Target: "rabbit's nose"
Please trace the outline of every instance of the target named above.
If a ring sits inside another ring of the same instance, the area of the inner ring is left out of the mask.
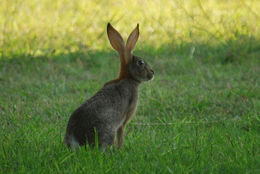
[[[150,72],[154,75],[154,72],[151,68]]]

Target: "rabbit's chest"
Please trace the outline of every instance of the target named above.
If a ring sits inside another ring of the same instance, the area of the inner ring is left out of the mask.
[[[125,121],[123,122],[128,122],[134,114],[137,108],[138,102],[138,93],[136,90],[133,96],[132,94],[132,96],[129,100],[129,102],[126,113],[125,117]]]
[[[129,102],[124,111],[122,112],[118,118],[120,118],[117,122],[115,126],[115,128],[116,130],[122,126],[123,125],[129,122],[134,114],[136,110],[138,101],[138,96],[137,96],[133,98],[129,98]]]

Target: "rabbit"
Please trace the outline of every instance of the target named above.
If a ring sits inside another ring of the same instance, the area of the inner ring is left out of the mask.
[[[139,23],[131,33],[128,38],[126,43],[126,45],[119,32],[109,23],[107,25],[107,34],[112,47],[118,52],[120,60],[120,69],[119,76],[115,79],[108,82],[92,97],[86,101],[73,112],[68,122],[65,138],[65,142],[68,148],[75,149],[81,146],[86,146],[87,144],[91,147],[95,146],[96,141],[99,148],[105,148],[114,144],[115,135],[117,137],[117,147],[121,147],[123,143],[123,139],[124,129],[136,110],[138,101],[138,87],[141,82],[152,80],[154,76],[154,72],[150,66],[141,58],[133,55],[132,52],[135,46],[139,36]]]

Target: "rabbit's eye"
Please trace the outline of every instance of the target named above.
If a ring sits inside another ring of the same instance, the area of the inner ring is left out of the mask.
[[[144,61],[142,60],[138,60],[137,63],[139,66],[144,65]]]

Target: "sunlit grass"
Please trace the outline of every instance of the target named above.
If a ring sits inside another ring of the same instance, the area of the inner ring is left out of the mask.
[[[228,40],[233,39],[240,39],[244,34],[259,40],[260,25],[258,21],[260,16],[256,14],[260,9],[260,1],[230,0],[226,1],[214,0],[207,1],[203,0],[190,0],[186,1],[176,0],[170,1],[166,0],[156,1],[139,1],[135,0],[127,1],[108,1],[102,0],[92,1],[76,0],[78,1],[64,0],[16,0],[12,1],[6,0],[0,1],[0,36],[1,46],[0,48],[2,56],[10,56],[15,54],[44,55],[54,53],[74,52],[79,50],[98,49],[103,49],[108,47],[106,35],[106,23],[110,22],[126,37],[136,24],[140,23],[141,36],[138,44],[142,46],[149,45],[156,48],[161,46],[162,44],[174,47],[184,42],[213,44],[224,43]]]

